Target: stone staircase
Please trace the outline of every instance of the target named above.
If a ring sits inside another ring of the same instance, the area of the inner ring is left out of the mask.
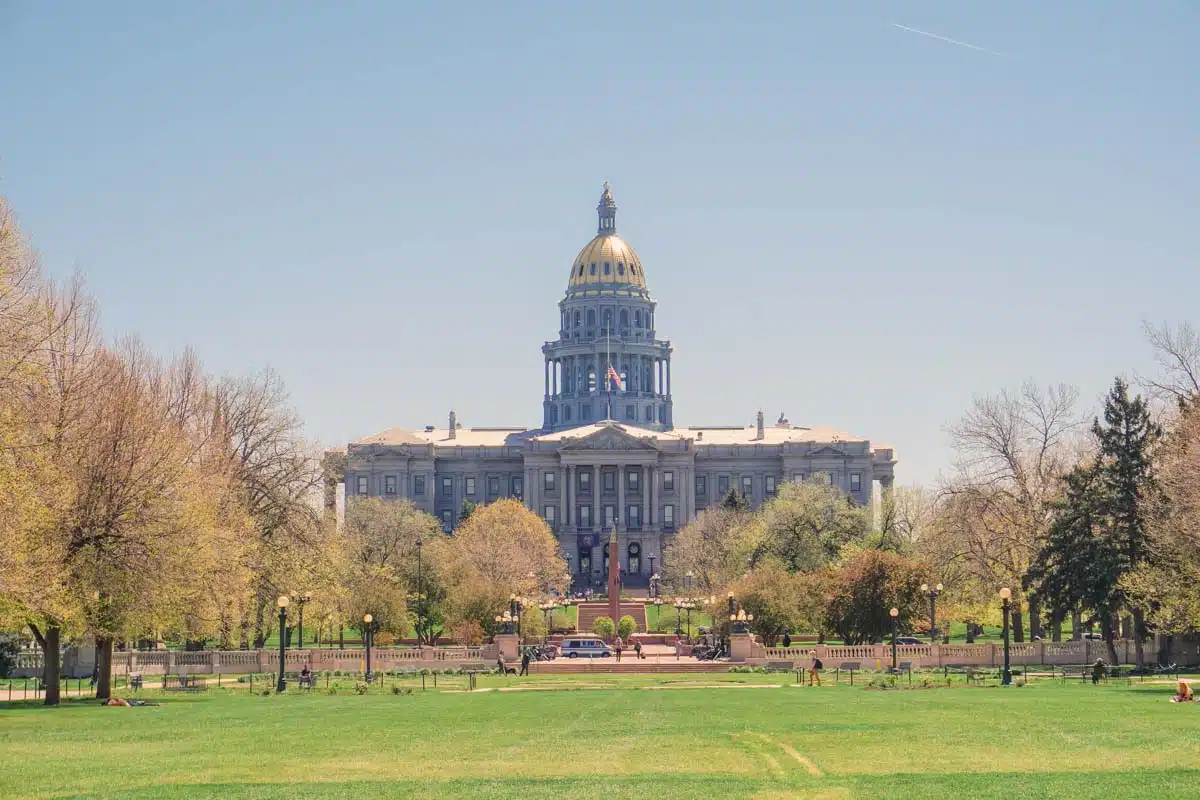
[[[607,602],[585,602],[578,605],[578,615],[577,630],[581,633],[590,633],[594,622],[597,618],[609,615],[609,607]],[[647,618],[644,604],[640,602],[621,601],[620,606],[620,613],[614,623],[618,623],[621,616],[630,616],[637,622],[637,632],[647,632]]]

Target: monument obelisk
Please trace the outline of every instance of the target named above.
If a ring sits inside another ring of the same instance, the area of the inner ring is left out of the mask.
[[[615,527],[610,532],[608,546],[608,582],[607,586],[608,594],[609,615],[615,626],[620,620],[620,595],[619,556],[617,544],[617,535]]]

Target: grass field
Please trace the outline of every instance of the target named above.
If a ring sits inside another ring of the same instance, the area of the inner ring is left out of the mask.
[[[350,691],[262,697],[220,689],[189,696],[146,694],[158,707],[123,709],[76,701],[53,710],[22,703],[0,704],[0,797],[286,797],[741,798],[999,798],[1194,797],[1200,794],[1200,706],[1171,705],[1169,684],[1100,685],[1035,681],[1026,686],[882,691],[842,685],[816,689],[796,687],[788,675],[714,674],[687,676],[547,676],[521,680],[484,676],[479,686],[505,691],[452,692],[463,680],[443,679],[439,689],[394,695],[389,686],[362,697]]]

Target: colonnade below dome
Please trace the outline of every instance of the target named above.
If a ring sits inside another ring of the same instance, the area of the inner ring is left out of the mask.
[[[556,430],[607,419],[660,430],[669,430],[673,424],[671,392],[670,347],[668,343],[656,342],[631,348],[627,345],[613,352],[606,352],[603,342],[596,342],[592,348],[562,348],[559,343],[549,343],[545,349],[544,391],[544,430]],[[612,380],[608,374],[610,364],[620,381]]]

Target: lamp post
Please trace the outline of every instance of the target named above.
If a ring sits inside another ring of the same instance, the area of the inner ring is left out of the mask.
[[[284,675],[285,669],[286,636],[287,608],[289,604],[289,597],[286,595],[280,595],[277,600],[277,604],[279,612],[279,670],[276,688],[277,693],[283,692],[286,687]]]
[[[366,656],[366,683],[371,683],[373,678],[371,658],[371,652],[373,635],[373,617],[370,613],[363,615]]]
[[[690,570],[685,573],[685,588],[690,590],[693,583],[694,573]]]
[[[511,611],[505,611],[503,615],[497,615],[494,621],[499,624],[503,624],[503,628],[502,632],[505,634],[513,634],[513,623],[515,618]]]
[[[544,638],[544,642],[548,642],[551,629],[553,611],[559,604],[552,600],[548,600],[539,604],[539,608],[546,614],[546,634]]]
[[[304,650],[304,643],[303,639],[304,635],[304,605],[311,600],[311,594],[307,592],[303,592],[296,595],[299,615],[299,628],[298,649]]]
[[[899,611],[897,607],[892,607],[889,611],[891,622],[891,628],[892,640],[891,644],[892,660],[892,671],[898,670],[897,650],[897,627]]]
[[[423,587],[422,564],[422,556],[423,540],[419,537],[416,542],[418,574],[417,601],[417,643],[419,647],[423,645]]]
[[[1010,648],[1009,644],[1010,634],[1010,612],[1011,590],[1007,587],[1002,587],[999,593],[1002,605],[1003,623],[1003,662],[1002,685],[1011,685],[1012,678],[1010,668]]]
[[[929,598],[930,604],[930,634],[931,644],[936,644],[936,601],[943,589],[943,585],[939,582],[935,587],[931,588],[928,584],[922,584],[921,590]]]
[[[682,602],[677,597],[672,605],[676,611],[676,637],[681,636],[682,632],[681,621],[681,616]]]
[[[691,599],[684,600],[683,606],[687,612],[687,637],[690,642],[691,636],[691,610],[696,607],[695,601]]]

